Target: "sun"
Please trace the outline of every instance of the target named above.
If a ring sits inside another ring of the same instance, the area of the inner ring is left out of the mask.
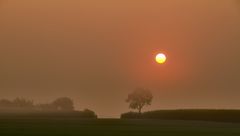
[[[157,63],[162,64],[166,62],[166,58],[167,59],[165,54],[161,53],[160,53],[156,55],[155,59]]]

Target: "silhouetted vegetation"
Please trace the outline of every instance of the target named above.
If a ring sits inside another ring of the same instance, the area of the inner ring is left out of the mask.
[[[55,108],[56,107],[57,110],[66,111],[73,111],[74,109],[73,102],[70,98],[66,97],[61,97],[63,98],[59,98],[52,102],[52,104]]]
[[[122,119],[137,119],[135,118],[142,119],[152,119],[171,120],[192,120],[209,121],[213,121],[232,122],[240,122],[240,110],[207,110],[201,109],[203,110],[162,110],[145,112],[141,114],[134,112],[123,113],[121,116]]]
[[[35,107],[32,100],[28,100],[23,98],[17,98],[11,101],[6,99],[1,99],[0,102],[0,111],[9,112],[15,112],[17,111],[21,112],[26,111],[30,111],[35,109]]]
[[[133,109],[137,109],[139,114],[140,113],[141,113],[143,107],[147,105],[151,105],[151,104],[153,97],[150,91],[146,89],[141,88],[137,88],[136,90],[129,94],[127,100],[125,101],[129,103],[129,108]]]
[[[0,101],[0,116],[14,116],[41,117],[73,117],[92,118],[97,118],[97,115],[92,111],[88,109],[86,109],[83,111],[76,111],[74,108],[74,104],[73,100],[67,97],[60,97],[62,98],[58,98],[51,103],[47,103],[35,104],[32,100],[28,100],[24,98],[17,98],[11,101],[12,100],[2,99]]]
[[[87,109],[86,109],[81,112],[81,116],[85,118],[97,118],[97,116],[94,111]]]

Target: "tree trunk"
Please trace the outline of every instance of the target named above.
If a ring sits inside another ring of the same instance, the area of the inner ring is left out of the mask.
[[[141,112],[142,108],[140,107],[139,106],[138,113],[141,114]]]

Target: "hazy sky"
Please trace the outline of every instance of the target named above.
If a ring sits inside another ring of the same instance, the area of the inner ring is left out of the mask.
[[[37,102],[48,102],[60,96],[67,96],[73,98],[77,109],[91,108],[101,117],[117,117],[123,112],[128,111],[128,106],[125,102],[128,93],[137,87],[149,88],[154,95],[152,106],[143,110],[178,108],[240,108],[240,2],[235,0],[135,0],[50,0],[0,0],[0,97],[12,99],[19,96],[33,99]],[[155,54],[161,51],[168,56],[167,64],[157,65],[154,60]]]

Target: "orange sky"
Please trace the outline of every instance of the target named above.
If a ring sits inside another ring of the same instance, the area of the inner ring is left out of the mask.
[[[165,108],[240,108],[240,88],[239,84],[240,78],[240,37],[240,4],[233,0],[164,0],[125,0],[117,1],[105,0],[101,1],[95,0],[12,0],[0,0],[0,97],[11,99],[20,96],[33,99],[37,102],[46,102],[61,96],[68,96],[74,99],[77,109],[89,108],[97,112],[100,117],[117,117],[120,113],[128,111],[127,105],[124,101],[128,93],[137,87],[145,87],[151,89],[154,95],[153,105],[145,110]],[[168,56],[167,64],[162,65],[155,64],[154,57],[160,50]]]

